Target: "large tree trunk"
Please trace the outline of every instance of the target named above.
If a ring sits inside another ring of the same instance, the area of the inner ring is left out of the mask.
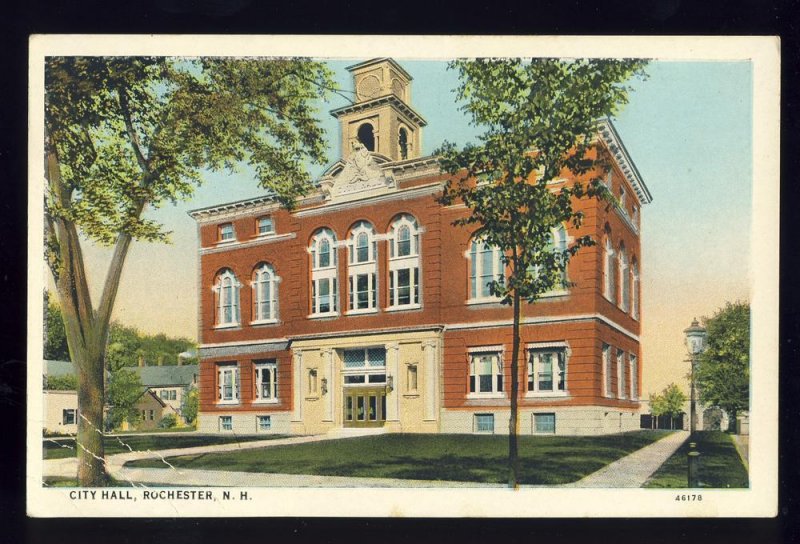
[[[518,452],[519,419],[518,410],[519,372],[520,325],[521,300],[518,290],[515,289],[513,299],[513,331],[511,369],[511,395],[509,429],[509,488],[518,488],[520,476],[520,466]]]
[[[100,487],[106,485],[107,481],[105,466],[103,439],[104,381],[103,349],[92,349],[80,354],[76,365],[78,377],[78,433],[77,438],[78,480],[80,486],[87,487]]]

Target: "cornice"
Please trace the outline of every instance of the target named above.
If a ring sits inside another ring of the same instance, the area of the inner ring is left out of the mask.
[[[421,127],[427,126],[427,122],[423,117],[407,104],[394,95],[386,95],[369,101],[352,104],[337,109],[331,110],[330,114],[336,118],[346,114],[355,113],[368,109],[387,104],[391,104]]]
[[[620,169],[628,182],[634,190],[641,205],[652,202],[652,196],[644,182],[635,164],[631,158],[616,129],[610,119],[602,119],[598,125],[598,133],[612,154]]]

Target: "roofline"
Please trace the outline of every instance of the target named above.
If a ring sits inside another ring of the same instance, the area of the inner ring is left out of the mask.
[[[619,164],[620,168],[628,181],[634,189],[641,204],[647,204],[652,202],[653,198],[640,173],[636,165],[630,155],[619,133],[610,118],[603,118],[598,123],[598,131],[600,136],[609,148],[612,153]]]
[[[386,57],[381,58],[375,58],[360,62],[347,67],[345,68],[351,73],[359,69],[382,62],[388,62],[404,76],[408,79],[409,83],[414,78],[396,61],[392,58]]]
[[[196,221],[201,215],[212,214],[258,204],[274,203],[277,202],[276,198],[272,195],[265,195],[263,196],[249,198],[195,209],[185,212]]]

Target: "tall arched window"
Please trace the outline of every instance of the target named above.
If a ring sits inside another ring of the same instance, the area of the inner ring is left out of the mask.
[[[375,151],[375,147],[374,132],[373,126],[369,123],[363,123],[359,128],[357,134],[358,140],[365,146],[367,150],[371,151]]]
[[[623,311],[627,311],[630,305],[630,279],[628,261],[625,251],[625,246],[621,243],[619,250],[618,258],[620,290],[618,305]]]
[[[489,286],[494,281],[503,281],[504,275],[504,266],[500,249],[485,242],[482,237],[478,236],[472,239],[469,252],[470,266],[470,300],[481,300],[494,299]]]
[[[311,257],[312,299],[311,314],[316,315],[335,314],[338,310],[338,275],[336,245],[336,239],[334,233],[326,227],[317,231],[312,238],[309,250]]]
[[[389,307],[414,307],[419,305],[420,286],[419,263],[419,229],[415,218],[407,214],[403,214],[395,219],[390,227],[389,238],[390,255],[389,262]]]
[[[609,232],[607,234],[603,249],[603,262],[604,282],[603,291],[605,298],[612,302],[615,300],[616,290],[615,278],[616,274],[616,261],[614,257],[615,254]]]
[[[566,228],[562,224],[552,230],[552,243],[551,247],[558,257],[562,264],[560,283],[554,286],[554,290],[561,290],[566,289],[568,277],[567,276],[567,260],[565,256],[568,246],[568,236]]]
[[[228,269],[223,269],[217,275],[214,287],[217,311],[216,326],[220,327],[235,326],[240,323],[239,298],[239,290],[241,285],[232,270]]]
[[[377,246],[374,230],[371,224],[365,221],[360,221],[352,227],[348,241],[349,265],[348,269],[349,311],[372,310],[377,309]]]
[[[634,319],[639,319],[639,275],[638,264],[635,256],[632,260],[631,273],[631,314]]]
[[[404,160],[408,159],[408,151],[409,145],[408,138],[408,133],[405,128],[401,127],[399,130],[398,139],[400,155],[400,159]]]
[[[277,320],[277,291],[278,279],[271,265],[263,263],[254,270],[251,284],[253,292],[253,323],[266,322],[271,322]]]

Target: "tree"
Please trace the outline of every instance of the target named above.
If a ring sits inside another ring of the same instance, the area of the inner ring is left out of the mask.
[[[453,225],[480,227],[483,243],[501,249],[507,275],[490,283],[491,292],[513,309],[513,346],[511,362],[511,398],[509,434],[509,486],[517,487],[519,479],[518,445],[519,421],[518,414],[520,323],[522,300],[533,304],[540,295],[561,284],[567,262],[580,248],[595,243],[589,235],[577,237],[569,248],[561,249],[552,246],[552,230],[567,223],[577,229],[582,225],[583,213],[572,208],[575,201],[585,197],[608,197],[608,191],[600,184],[601,174],[608,166],[593,144],[598,119],[614,114],[627,100],[629,88],[625,83],[635,75],[642,75],[645,62],[635,60],[478,59],[451,61],[450,68],[459,71],[458,97],[463,103],[461,110],[471,115],[471,124],[484,128],[477,144],[470,144],[460,150],[446,142],[439,151],[443,168],[456,176],[448,181],[439,200],[444,206],[462,202],[471,212]],[[547,184],[566,172],[589,179],[553,191]]]
[[[101,434],[104,399],[104,353],[109,333],[109,324],[126,257],[133,240],[168,241],[168,235],[156,221],[146,216],[144,210],[189,197],[207,170],[233,170],[245,162],[254,171],[260,185],[287,207],[311,186],[305,164],[325,162],[324,134],[318,123],[314,103],[333,87],[330,71],[321,63],[300,59],[256,59],[132,57],[49,57],[45,64],[45,257],[55,282],[69,349],[78,374],[78,403],[81,416],[78,425],[78,479],[81,486],[106,485]],[[81,247],[81,237],[114,249],[97,305],[91,298]]]
[[[141,383],[139,375],[135,371],[124,368],[119,368],[109,373],[109,379],[107,395],[107,401],[108,409],[106,421],[106,430],[119,428],[126,419],[131,425],[135,425],[139,420],[140,416],[139,411],[136,407],[137,402],[145,390]]]
[[[676,384],[672,383],[663,389],[659,395],[650,394],[650,410],[653,416],[660,417],[667,414],[670,418],[670,428],[674,428],[674,419],[682,413],[684,405],[687,399],[685,394]]]
[[[60,309],[51,299],[51,294],[46,290],[44,295],[45,315],[44,344],[44,359],[49,360],[54,360],[71,361],[69,353],[64,325]]]
[[[56,390],[73,391],[77,390],[77,380],[75,375],[71,374],[65,374],[67,375],[51,376],[44,376],[44,390]]]
[[[187,423],[194,425],[198,414],[199,404],[199,393],[196,387],[192,387],[184,397],[182,411],[182,415]]]
[[[707,333],[707,349],[699,355],[695,372],[695,381],[701,402],[706,405],[718,407],[726,411],[729,417],[729,430],[734,431],[738,412],[749,410],[750,353],[750,305],[745,302],[728,303],[711,318],[703,318]]]

